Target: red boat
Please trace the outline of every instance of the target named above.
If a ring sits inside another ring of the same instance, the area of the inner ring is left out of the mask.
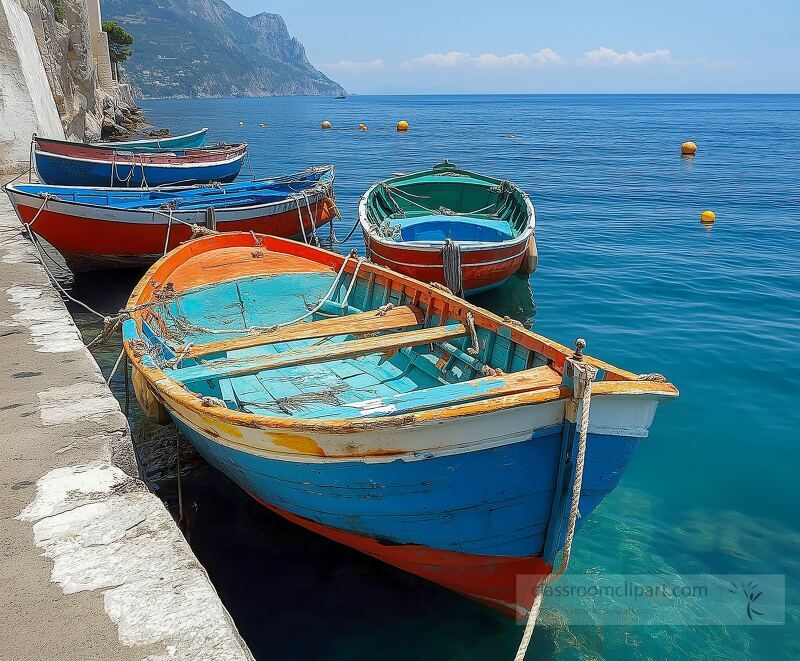
[[[517,271],[529,273],[536,269],[538,257],[534,234],[535,218],[534,209],[527,195],[514,184],[460,169],[446,161],[428,170],[375,183],[360,200],[359,219],[369,255],[372,261],[422,281],[440,283],[459,295],[476,294],[501,285]]]
[[[297,237],[311,242],[319,228],[330,221],[336,213],[333,192],[333,165],[311,169],[291,176],[218,186],[153,190],[139,189],[60,187],[35,184],[15,184],[5,188],[20,220],[59,251],[74,272],[96,269],[141,267],[150,265],[170,249],[193,236],[193,226],[199,225],[222,231],[251,231],[289,238]]]

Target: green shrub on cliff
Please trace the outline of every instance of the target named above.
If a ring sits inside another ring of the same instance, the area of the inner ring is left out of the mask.
[[[50,0],[53,7],[55,20],[62,23],[66,21],[66,12],[60,0]]]

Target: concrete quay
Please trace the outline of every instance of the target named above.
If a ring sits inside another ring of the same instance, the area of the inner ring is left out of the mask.
[[[37,260],[6,197],[0,193],[0,495],[0,658],[24,660],[158,660],[193,659],[244,660],[253,659],[207,576],[161,501],[147,489],[140,479],[128,424],[60,297]]]

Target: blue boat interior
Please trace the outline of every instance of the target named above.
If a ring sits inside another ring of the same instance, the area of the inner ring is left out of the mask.
[[[320,181],[332,179],[332,175],[324,173],[320,175],[300,175],[295,178],[268,179],[213,186],[199,186],[174,190],[143,190],[79,188],[68,186],[54,186],[38,184],[23,184],[14,186],[16,190],[34,195],[48,194],[62,200],[89,205],[129,210],[159,208],[167,204],[179,210],[200,210],[208,207],[225,208],[260,205],[282,200],[294,194],[310,190]]]
[[[470,216],[464,217],[456,217],[437,214],[419,216],[413,216],[397,221],[403,242],[420,241],[443,241],[449,238],[459,242],[499,242],[514,239],[514,233],[509,223],[504,220],[495,220]]]
[[[387,240],[406,243],[443,243],[447,238],[459,243],[498,243],[515,239],[527,228],[529,217],[529,210],[523,193],[513,184],[456,168],[445,162],[428,171],[394,178],[375,186],[368,195],[366,206],[367,218],[376,233]]]
[[[400,292],[377,283],[373,277],[338,276],[332,271],[251,276],[190,289],[156,307],[141,327],[141,337],[131,321],[125,326],[126,339],[143,338],[149,345],[149,356],[166,374],[199,395],[221,399],[229,409],[261,415],[324,419],[383,416],[428,409],[491,396],[499,380],[484,377],[499,369],[505,375],[549,364],[545,356],[510,340],[510,333],[476,327],[478,352],[470,352],[474,342],[469,331],[455,319],[424,311]],[[269,341],[276,325],[306,317],[288,328],[313,329],[315,323],[370,311],[368,323],[379,322],[378,307],[393,305],[387,314],[405,315],[397,326],[370,333],[354,333],[343,318],[334,334],[276,342]],[[354,341],[396,334],[405,338],[425,328],[442,334],[443,339],[338,357],[336,353],[353,345]],[[240,348],[228,346],[234,339],[256,337],[255,346]],[[560,374],[550,368],[543,386],[561,383]],[[186,350],[206,347],[221,347],[195,357]],[[313,358],[287,364],[285,358],[297,355]]]

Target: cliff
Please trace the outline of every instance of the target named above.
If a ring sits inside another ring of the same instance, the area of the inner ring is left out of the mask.
[[[125,132],[120,123],[135,123],[135,105],[130,87],[118,84],[111,78],[110,65],[106,65],[107,60],[107,44],[99,33],[99,8],[97,0],[18,0],[28,15],[40,50],[48,82],[68,140],[95,141],[103,137],[122,136]],[[56,16],[56,5],[61,9],[60,16]],[[93,37],[99,41],[93,48]],[[101,53],[104,46],[106,53]]]
[[[35,132],[48,137],[85,141],[120,138],[143,126],[144,122],[134,102],[130,86],[117,82],[112,76],[105,33],[100,28],[99,0],[0,0],[0,149],[0,171],[16,171],[27,167],[31,133]]]
[[[102,0],[103,15],[108,20],[116,21],[135,37],[134,55],[125,65],[126,72],[142,97],[213,97],[291,95],[336,95],[344,92],[342,87],[314,68],[307,59],[303,45],[289,34],[286,24],[279,15],[266,13],[247,18],[220,0]]]

